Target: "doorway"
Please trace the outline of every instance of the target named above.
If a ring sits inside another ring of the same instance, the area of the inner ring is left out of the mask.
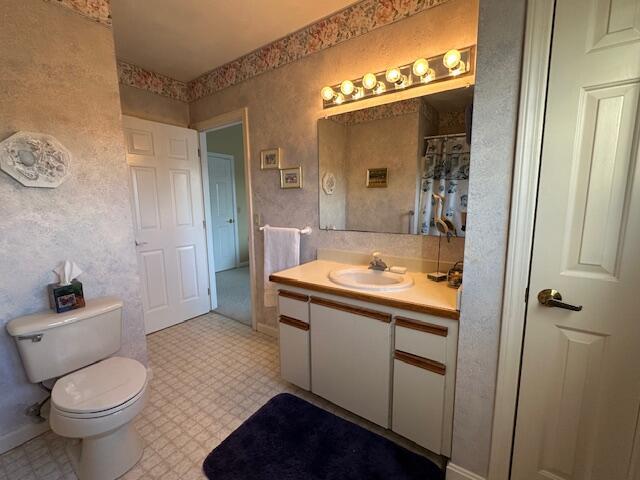
[[[200,133],[206,224],[206,232],[208,243],[210,271],[212,290],[212,309],[218,313],[250,326],[252,325],[251,276],[249,261],[249,220],[248,195],[246,183],[244,132],[242,121],[206,130]]]

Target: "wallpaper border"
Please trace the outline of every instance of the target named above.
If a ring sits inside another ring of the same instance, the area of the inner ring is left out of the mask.
[[[391,24],[445,3],[450,0],[363,0],[282,38],[261,47],[228,63],[215,68],[186,83],[123,61],[118,60],[118,71],[120,83],[184,102],[189,103],[200,99],[269,71],[273,70],[381,27]],[[82,0],[54,0],[82,4]],[[107,2],[107,0],[83,0],[87,2]]]

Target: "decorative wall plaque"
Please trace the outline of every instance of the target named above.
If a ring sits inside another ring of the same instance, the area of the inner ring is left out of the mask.
[[[14,134],[0,143],[0,169],[25,186],[34,187],[56,188],[70,175],[71,154],[58,140],[51,135],[21,131]]]

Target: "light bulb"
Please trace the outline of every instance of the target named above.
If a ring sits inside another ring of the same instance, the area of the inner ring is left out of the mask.
[[[322,98],[326,101],[331,101],[334,97],[335,93],[333,89],[328,86],[326,86],[322,88],[321,93]]]
[[[346,80],[341,83],[340,88],[341,92],[345,95],[349,95],[353,93],[355,87],[352,81],[348,80]]]
[[[394,83],[398,82],[401,78],[402,74],[399,68],[395,67],[394,67],[387,70],[385,76],[386,80],[390,83]]]
[[[459,64],[461,59],[461,55],[459,51],[455,49],[452,49],[445,53],[443,59],[443,63],[447,68],[451,70],[456,68]]]
[[[372,73],[368,73],[363,76],[362,80],[362,84],[365,89],[369,89],[370,90],[376,87],[377,83],[378,83],[376,75]]]
[[[414,75],[420,77],[426,75],[429,70],[429,65],[428,61],[424,58],[420,58],[415,61],[413,65],[412,70]]]
[[[337,93],[335,96],[334,102],[337,106],[338,105],[342,104],[345,100],[345,98],[343,94],[341,93]]]

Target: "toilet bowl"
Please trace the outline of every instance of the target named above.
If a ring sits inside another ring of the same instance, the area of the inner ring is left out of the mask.
[[[145,402],[148,377],[146,368],[136,360],[120,357],[112,357],[76,371],[57,380],[52,391],[50,417],[50,425],[53,431],[59,435],[76,441],[69,443],[67,450],[76,473],[80,480],[112,480],[122,475],[134,466],[143,454],[143,442],[131,422],[143,409]]]

